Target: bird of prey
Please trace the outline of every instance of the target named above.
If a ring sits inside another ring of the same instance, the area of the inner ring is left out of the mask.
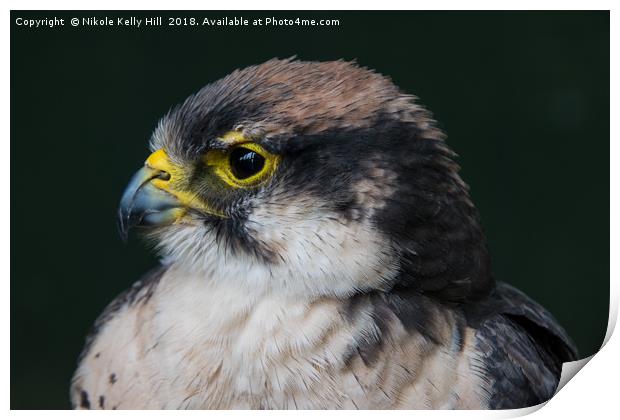
[[[577,353],[569,337],[546,310],[512,286],[494,280],[479,216],[441,130],[415,97],[403,92],[387,77],[348,61],[315,62],[275,59],[239,70],[199,90],[161,119],[150,140],[151,155],[131,180],[119,204],[119,224],[122,235],[139,225],[161,254],[161,264],[111,303],[95,323],[72,381],[71,397],[74,408],[97,409],[489,409],[532,406],[550,399],[556,390],[563,362],[576,359]]]

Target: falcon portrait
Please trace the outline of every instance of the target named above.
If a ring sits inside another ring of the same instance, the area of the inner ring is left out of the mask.
[[[502,409],[532,406],[550,399],[557,388],[563,363],[577,359],[577,351],[564,330],[545,309],[511,285],[495,281],[480,219],[443,133],[414,96],[404,93],[387,77],[349,61],[309,62],[293,59],[275,59],[234,72],[202,88],[163,116],[150,139],[151,154],[129,183],[120,201],[118,220],[122,237],[138,226],[160,255],[160,264],[112,302],[97,320],[82,352],[71,385],[72,406],[83,409]]]

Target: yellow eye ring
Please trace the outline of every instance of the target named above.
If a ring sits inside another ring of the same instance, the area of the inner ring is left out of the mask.
[[[212,169],[215,174],[231,187],[236,188],[245,188],[259,185],[270,177],[275,172],[280,160],[280,156],[270,153],[259,144],[252,142],[238,143],[226,150],[210,150],[205,157],[205,164]]]

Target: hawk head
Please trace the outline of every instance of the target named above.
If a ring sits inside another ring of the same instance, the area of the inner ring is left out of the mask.
[[[401,92],[388,78],[350,62],[305,62],[290,60],[273,60],[237,71],[201,89],[167,114],[154,131],[150,145],[152,153],[129,184],[120,204],[119,223],[123,236],[132,226],[146,226],[168,264],[212,280],[230,283],[230,287],[248,287],[306,296],[348,296],[358,292],[406,287],[456,302],[485,294],[493,287],[489,259],[477,214],[441,131],[436,127],[428,112],[415,102],[415,97]]]

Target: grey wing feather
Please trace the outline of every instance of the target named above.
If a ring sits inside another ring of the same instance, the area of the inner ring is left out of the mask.
[[[479,320],[476,337],[482,363],[486,366],[486,373],[489,384],[489,407],[498,409],[519,408],[539,404],[551,398],[556,390],[561,372],[562,363],[577,359],[577,350],[567,334],[552,316],[544,308],[521,292],[506,284],[500,283],[490,305],[492,310]]]

